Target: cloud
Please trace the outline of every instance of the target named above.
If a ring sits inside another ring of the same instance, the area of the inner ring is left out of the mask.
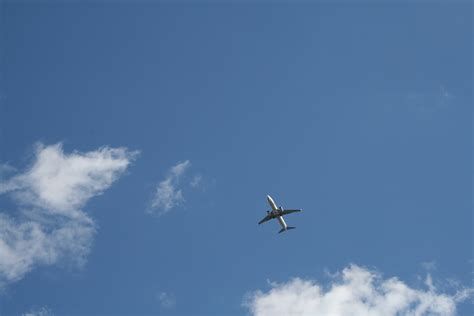
[[[201,184],[202,180],[202,176],[200,175],[195,175],[192,180],[191,179],[190,185],[192,188],[196,188]]]
[[[422,268],[428,271],[432,271],[436,270],[436,265],[437,267],[436,261],[429,261],[425,262],[422,262],[421,264]]]
[[[47,307],[43,307],[36,309],[32,309],[28,312],[22,314],[22,316],[52,316],[53,314],[51,310]]]
[[[79,266],[83,265],[86,261],[96,228],[95,223],[82,209],[90,198],[102,194],[127,168],[137,154],[124,148],[103,147],[95,151],[84,153],[74,152],[68,155],[64,152],[61,144],[46,146],[39,144],[36,149],[34,160],[26,171],[15,175],[9,179],[0,183],[0,193],[9,194],[19,207],[15,217],[0,212],[0,285],[18,280],[37,266],[54,264],[61,260],[67,260]]]
[[[157,297],[162,307],[166,309],[170,309],[174,307],[176,304],[176,302],[175,297],[165,292],[160,292]]]
[[[114,148],[104,147],[94,151],[82,154],[76,152],[65,156],[61,143],[50,146],[37,145],[36,154],[36,160],[28,171],[15,177],[4,183],[0,183],[0,193],[13,192],[18,202],[24,205],[45,208],[49,211],[71,216],[79,209],[92,197],[100,194],[113,183],[126,168],[135,154],[129,152],[124,148]]]
[[[430,91],[412,93],[408,94],[405,99],[405,103],[410,110],[414,111],[420,115],[424,116],[433,114],[439,111],[444,110],[452,106],[455,100],[455,96],[448,91],[446,87],[441,86],[437,89],[429,90]]]
[[[191,164],[189,160],[187,160],[174,165],[176,166],[171,167],[166,178],[157,185],[152,201],[151,206],[150,212],[156,214],[160,216],[165,214],[175,207],[183,203],[184,199],[182,191],[179,187],[180,179],[185,172],[190,166]]]
[[[344,269],[338,277],[333,278],[329,286],[323,286],[313,281],[296,278],[281,284],[272,284],[272,288],[267,292],[258,291],[248,294],[244,301],[244,305],[254,316],[279,315],[297,316],[310,315],[342,316],[347,315],[374,316],[379,315],[389,316],[402,315],[441,315],[445,316],[454,315],[456,311],[456,305],[469,297],[472,293],[472,289],[462,289],[451,295],[439,293],[435,287],[429,274],[426,280],[426,289],[415,289],[410,287],[396,278],[383,279],[379,273],[354,265],[350,265]]]

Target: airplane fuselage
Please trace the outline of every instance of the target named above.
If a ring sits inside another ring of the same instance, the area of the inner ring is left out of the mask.
[[[272,198],[268,195],[267,196],[267,200],[273,211],[278,211],[278,206],[277,208],[276,204]]]
[[[287,225],[283,218],[283,216],[278,216],[277,219],[279,222],[282,228],[282,229],[286,230],[288,226]]]
[[[282,229],[286,230],[288,226],[287,225],[283,217],[283,216],[280,215],[282,211],[281,209],[276,206],[276,204],[272,198],[268,195],[267,196],[267,200],[270,205],[272,209],[271,213],[274,217],[275,216],[282,228]]]

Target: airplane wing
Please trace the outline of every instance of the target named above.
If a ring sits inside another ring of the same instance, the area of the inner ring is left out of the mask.
[[[268,214],[266,217],[261,220],[258,224],[261,224],[270,220],[273,218],[271,214]]]
[[[303,210],[299,209],[295,209],[291,210],[283,210],[282,215],[285,215],[297,212],[301,212]]]

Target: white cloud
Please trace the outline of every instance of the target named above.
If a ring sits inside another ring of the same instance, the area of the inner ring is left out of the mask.
[[[174,307],[176,304],[176,302],[175,297],[165,292],[160,292],[157,297],[162,307],[166,309],[170,309]]]
[[[51,310],[47,307],[43,307],[36,309],[32,309],[28,312],[22,314],[22,316],[52,316],[53,314]]]
[[[25,172],[17,174],[8,180],[0,183],[0,193],[9,193],[20,206],[17,216],[13,217],[0,213],[0,285],[19,280],[28,272],[37,266],[53,264],[63,259],[70,261],[80,266],[85,263],[96,228],[93,220],[81,210],[90,198],[103,193],[126,169],[137,154],[124,148],[114,148],[104,147],[97,150],[85,153],[74,152],[70,154],[64,154],[61,144],[49,146],[37,145],[34,162]]]
[[[172,177],[179,178],[188,168],[191,164],[189,160],[186,160],[186,161],[179,163],[174,166],[170,169],[170,173]]]
[[[439,293],[434,286],[430,276],[426,280],[426,289],[415,289],[410,287],[396,278],[383,279],[379,273],[355,265],[351,265],[344,269],[339,277],[333,279],[329,285],[323,286],[313,281],[295,278],[286,283],[280,284],[273,284],[271,289],[267,292],[258,291],[248,294],[243,304],[254,316],[276,316],[280,315],[293,316],[313,315],[332,316],[357,315],[362,316],[375,316],[382,315],[386,316],[407,315],[415,316],[428,315],[441,315],[445,316],[454,315],[456,311],[456,305],[470,296],[473,290],[467,289],[461,290],[451,295]]]
[[[135,154],[129,152],[124,148],[114,148],[104,147],[94,151],[82,154],[75,152],[69,155],[64,154],[61,144],[49,146],[38,145],[36,152],[36,160],[28,171],[15,177],[4,183],[0,183],[0,193],[14,192],[18,202],[22,204],[44,208],[51,212],[55,212],[74,217],[76,211],[82,207],[90,198],[101,193],[112,184],[127,167]]]
[[[156,214],[160,216],[165,214],[175,207],[183,203],[184,199],[182,191],[179,187],[180,179],[185,172],[190,166],[191,164],[189,160],[187,160],[177,164],[170,169],[166,178],[157,185],[152,201],[151,206],[150,212]]]

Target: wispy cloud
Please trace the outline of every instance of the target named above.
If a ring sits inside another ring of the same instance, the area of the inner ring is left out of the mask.
[[[176,306],[176,300],[173,295],[170,294],[165,292],[162,292],[158,294],[157,297],[162,307],[166,309],[170,309]]]
[[[449,92],[446,87],[441,85],[438,89],[434,89],[429,91],[421,92],[414,92],[407,95],[405,99],[405,103],[408,107],[411,110],[422,115],[432,114],[450,107],[455,99],[454,95]]]
[[[53,314],[50,308],[46,307],[40,307],[42,308],[32,309],[28,312],[22,314],[22,316],[52,316]]]
[[[125,148],[115,148],[105,147],[86,153],[74,152],[68,155],[64,152],[61,144],[46,146],[39,144],[36,149],[34,160],[29,168],[22,173],[18,173],[9,179],[0,183],[0,194],[9,194],[20,207],[15,217],[0,213],[0,285],[18,280],[37,266],[53,264],[63,259],[68,260],[80,266],[85,263],[96,228],[95,223],[82,209],[90,198],[103,193],[127,168],[137,154]]]
[[[428,261],[426,262],[422,262],[421,264],[422,268],[426,270],[427,271],[432,271],[436,270],[437,265],[436,262],[437,261]]]
[[[202,181],[202,176],[200,175],[195,175],[192,180],[191,179],[190,186],[193,188],[198,188]]]
[[[180,162],[174,166],[170,168],[167,177],[163,181],[159,182],[157,186],[152,200],[150,212],[156,214],[160,216],[165,214],[175,207],[185,202],[183,195],[182,190],[179,186],[181,177],[183,176],[186,171],[191,165],[190,160],[183,161],[185,162]]]
[[[258,291],[248,294],[244,301],[244,305],[254,316],[301,315],[336,315],[340,316],[349,315],[371,316],[380,315],[390,316],[401,315],[441,315],[446,316],[455,315],[457,303],[467,299],[472,293],[472,289],[460,289],[452,294],[439,293],[434,285],[430,275],[426,278],[425,289],[418,289],[412,288],[396,278],[383,279],[379,273],[356,265],[351,265],[331,280],[330,284],[321,285],[313,281],[296,278],[281,284],[272,284],[272,288],[267,292]]]

